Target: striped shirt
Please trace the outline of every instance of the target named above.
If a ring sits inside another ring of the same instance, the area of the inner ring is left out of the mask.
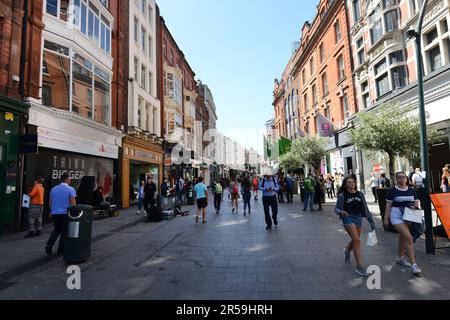
[[[399,208],[407,206],[414,203],[418,198],[417,194],[414,189],[408,187],[405,189],[401,189],[397,186],[390,189],[386,197],[386,201],[392,203],[393,205],[391,206]]]

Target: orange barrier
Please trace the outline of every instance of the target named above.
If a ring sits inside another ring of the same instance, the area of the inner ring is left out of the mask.
[[[432,194],[431,197],[433,203],[439,217],[444,227],[448,237],[450,240],[450,193],[443,193],[441,194]]]

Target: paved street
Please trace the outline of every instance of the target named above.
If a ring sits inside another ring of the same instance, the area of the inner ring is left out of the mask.
[[[422,278],[415,278],[409,271],[393,264],[396,253],[396,235],[378,231],[380,244],[374,248],[362,247],[367,265],[379,265],[382,270],[381,280],[382,290],[368,290],[365,282],[354,274],[354,261],[346,263],[341,252],[349,239],[340,222],[332,212],[332,203],[326,204],[324,212],[303,212],[297,196],[292,204],[280,204],[279,226],[266,232],[261,202],[252,202],[254,214],[250,216],[232,215],[229,201],[224,199],[222,215],[216,216],[210,204],[207,225],[195,224],[193,210],[190,216],[154,224],[143,223],[143,217],[137,217],[134,210],[123,211],[119,218],[107,219],[95,222],[91,258],[89,262],[82,265],[81,290],[69,291],[66,287],[66,266],[61,258],[47,258],[44,254],[44,245],[51,228],[46,228],[44,237],[25,240],[22,233],[0,238],[0,299],[212,299],[216,300],[239,299],[450,299],[450,257],[447,249],[432,257],[424,255],[424,242],[420,239],[417,244],[418,261],[424,272]],[[363,243],[369,230],[365,224]],[[377,216],[377,225],[381,229],[381,219]]]

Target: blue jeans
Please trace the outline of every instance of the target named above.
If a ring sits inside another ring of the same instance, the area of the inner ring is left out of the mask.
[[[314,202],[314,198],[315,192],[307,192],[305,193],[305,197],[304,210],[306,210],[308,206],[309,203],[309,205],[311,210],[314,210],[313,206]]]
[[[360,215],[348,215],[342,219],[344,226],[356,225],[355,226],[360,229],[362,228],[362,216]]]
[[[138,201],[139,200],[138,208],[140,212],[142,210],[143,202],[143,198],[139,197]]]

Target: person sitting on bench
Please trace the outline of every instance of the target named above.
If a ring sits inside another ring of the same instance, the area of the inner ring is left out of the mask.
[[[99,187],[95,190],[94,190],[92,198],[92,203],[93,207],[102,210],[109,210],[111,205],[110,203],[105,201],[103,195],[103,188],[101,187]]]

